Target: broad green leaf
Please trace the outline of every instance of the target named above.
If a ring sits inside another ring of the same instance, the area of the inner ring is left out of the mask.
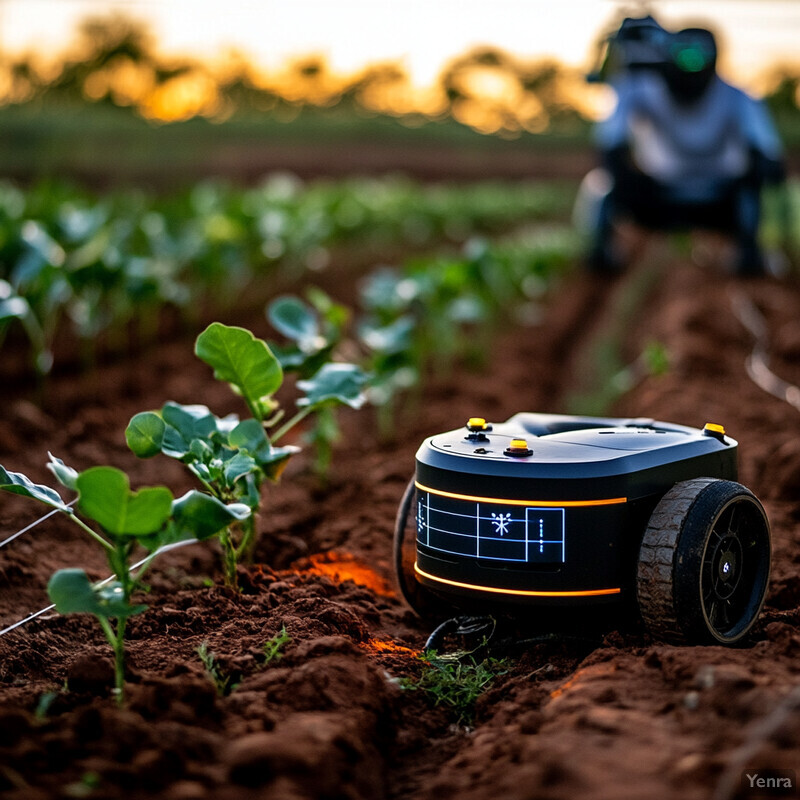
[[[322,340],[323,348],[315,351],[305,352],[296,346],[283,349],[275,346],[273,350],[284,372],[294,372],[304,379],[311,376],[330,360],[335,343],[326,343]]]
[[[161,452],[163,444],[166,427],[164,420],[156,412],[142,412],[132,417],[125,431],[126,442],[133,453],[140,458],[149,458]]]
[[[362,302],[367,309],[385,311],[394,314],[407,308],[416,295],[405,287],[400,291],[402,279],[397,269],[389,268],[382,268],[373,272],[367,279],[361,291]]]
[[[205,405],[181,405],[176,403],[168,402],[162,407],[161,416],[166,425],[162,443],[162,450],[166,455],[177,458],[182,458],[190,452],[192,443],[194,439],[207,440],[217,429],[218,420]]]
[[[230,447],[241,450],[245,450],[258,460],[262,458],[268,458],[271,448],[265,431],[261,423],[253,419],[243,421],[233,429],[229,435],[228,440]]]
[[[68,507],[58,493],[49,487],[34,483],[23,474],[7,471],[0,464],[0,489],[12,493],[30,497],[48,505],[63,511],[69,511]]]
[[[187,441],[178,430],[168,424],[165,429],[162,447],[162,452],[166,455],[173,458],[183,459],[191,453],[191,441]]]
[[[292,445],[281,447],[273,447],[270,442],[261,424],[255,420],[244,420],[229,436],[229,446],[245,451],[254,458],[256,463],[270,480],[276,480],[284,469],[286,461],[301,449]],[[226,464],[226,478],[228,473],[228,468]]]
[[[356,364],[330,363],[323,366],[311,379],[298,381],[297,386],[306,393],[306,397],[298,399],[297,405],[301,407],[307,406],[316,407],[326,404],[346,404],[357,409],[363,405],[365,398],[362,390],[369,377]]]
[[[233,486],[234,483],[243,476],[257,471],[258,466],[255,460],[251,455],[240,451],[234,455],[231,459],[225,462],[224,471],[225,480],[228,486]]]
[[[412,346],[412,335],[416,326],[414,318],[408,315],[399,317],[388,325],[380,325],[367,323],[360,325],[359,336],[365,345],[372,351],[385,354],[403,352],[409,350]]]
[[[166,424],[173,427],[188,441],[194,438],[207,438],[217,430],[217,417],[204,405],[197,404],[189,405],[183,405],[168,401],[162,408],[161,417]]]
[[[190,452],[199,462],[204,463],[209,461],[214,456],[214,449],[205,441],[201,439],[193,439],[190,446]]]
[[[75,568],[59,570],[50,578],[47,588],[48,594],[58,611],[63,614],[76,613],[94,613],[99,608],[99,604],[87,575],[84,570]]]
[[[176,537],[174,541],[190,538],[195,538],[202,541],[211,537],[234,522],[243,520],[250,516],[251,510],[247,505],[240,503],[225,504],[212,496],[193,490],[172,502],[172,536]]]
[[[131,492],[127,475],[114,467],[94,467],[79,474],[77,481],[79,496],[79,507],[84,514],[97,522],[109,533],[116,536],[137,536],[151,534],[163,527],[169,518],[173,496],[166,487],[148,487],[136,492]]]
[[[207,465],[198,461],[188,463],[188,468],[202,481],[206,483],[213,483],[216,479]]]
[[[145,610],[146,606],[142,605],[132,606],[125,601],[122,587],[117,581],[100,586],[93,586],[84,570],[76,568],[58,570],[51,578],[47,587],[48,595],[61,614],[78,613],[90,613],[103,618],[113,617],[117,618],[131,616]]]
[[[198,357],[213,368],[215,377],[228,383],[243,396],[255,417],[263,418],[264,402],[281,386],[283,375],[280,364],[265,342],[257,338],[248,330],[237,327],[231,327],[215,322],[199,335],[195,347],[195,352]]]
[[[77,491],[77,483],[78,472],[74,469],[68,466],[60,459],[47,452],[51,462],[46,465],[61,484],[72,491]]]
[[[317,316],[314,311],[298,298],[291,296],[279,297],[271,303],[268,308],[267,316],[273,327],[288,338],[300,344],[302,350],[306,350],[304,343],[312,342],[320,337],[320,332]]]

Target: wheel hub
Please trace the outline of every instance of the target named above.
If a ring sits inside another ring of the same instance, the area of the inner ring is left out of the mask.
[[[727,551],[722,554],[719,567],[720,577],[723,581],[728,582],[734,579],[737,567],[736,560],[736,556],[732,551]]]
[[[715,566],[714,571],[718,578],[714,585],[716,595],[721,599],[727,599],[733,594],[739,582],[741,574],[742,554],[741,545],[737,537],[727,536],[719,544],[714,555]]]

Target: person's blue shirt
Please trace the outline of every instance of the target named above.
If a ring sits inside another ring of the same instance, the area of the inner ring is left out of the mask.
[[[613,83],[618,102],[613,113],[596,127],[596,139],[600,149],[607,152],[627,148],[635,168],[677,193],[676,198],[698,203],[711,198],[721,183],[741,179],[751,170],[753,153],[768,162],[780,162],[782,155],[781,142],[764,104],[714,75],[702,95],[692,102],[678,102],[661,75],[655,69],[626,73]]]

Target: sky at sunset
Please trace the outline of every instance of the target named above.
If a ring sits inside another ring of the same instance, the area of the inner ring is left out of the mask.
[[[641,9],[643,4],[598,0],[353,0],[107,0],[0,0],[0,44],[7,51],[17,52],[34,48],[46,53],[62,51],[80,18],[117,11],[148,21],[163,50],[182,55],[218,56],[228,48],[237,48],[262,67],[273,68],[295,55],[323,54],[335,69],[351,73],[371,61],[398,60],[421,86],[431,83],[446,60],[476,45],[494,45],[526,58],[555,57],[570,65],[586,67],[591,60],[595,40],[618,16],[621,9]],[[666,27],[700,20],[714,26],[720,36],[724,58],[721,71],[745,84],[755,85],[766,64],[800,59],[800,0],[663,0],[648,5]]]

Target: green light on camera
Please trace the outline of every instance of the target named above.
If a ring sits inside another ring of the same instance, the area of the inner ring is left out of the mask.
[[[699,49],[693,48],[686,48],[677,53],[675,61],[678,67],[685,72],[699,72],[706,66],[707,61],[703,53]]]

